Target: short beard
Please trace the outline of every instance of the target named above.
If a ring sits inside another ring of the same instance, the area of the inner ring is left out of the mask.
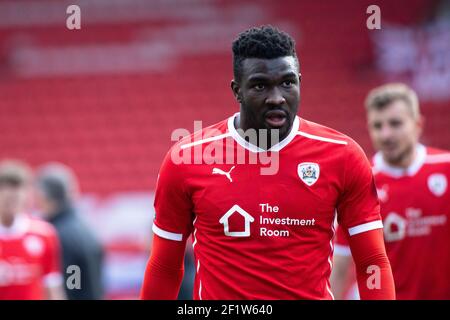
[[[389,164],[399,167],[403,167],[405,159],[407,159],[410,154],[414,152],[414,145],[412,145],[407,147],[406,147],[404,151],[402,152],[397,156],[396,157],[387,159]]]

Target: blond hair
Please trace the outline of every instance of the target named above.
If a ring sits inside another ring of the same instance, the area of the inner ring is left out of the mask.
[[[367,111],[376,110],[382,110],[393,102],[400,100],[404,101],[409,109],[414,119],[417,119],[420,115],[420,111],[418,99],[417,95],[413,89],[406,85],[402,83],[390,83],[375,88],[370,91],[366,98],[365,102],[365,106]]]

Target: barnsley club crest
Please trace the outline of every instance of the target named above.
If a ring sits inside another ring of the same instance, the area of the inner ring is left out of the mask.
[[[436,173],[429,176],[427,181],[429,189],[435,196],[439,197],[443,195],[446,192],[447,188],[447,179],[445,175],[440,173]]]
[[[305,162],[299,164],[297,169],[298,173],[299,176],[302,181],[309,186],[311,186],[318,180],[320,173],[320,169],[318,163]]]

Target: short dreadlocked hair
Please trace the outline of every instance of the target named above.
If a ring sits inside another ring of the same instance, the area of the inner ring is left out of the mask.
[[[233,58],[233,68],[234,76],[237,81],[240,81],[242,74],[242,61],[248,58],[273,59],[286,56],[293,56],[297,61],[298,66],[298,60],[295,49],[295,42],[290,35],[270,25],[266,25],[264,26],[251,28],[239,34],[232,44]]]

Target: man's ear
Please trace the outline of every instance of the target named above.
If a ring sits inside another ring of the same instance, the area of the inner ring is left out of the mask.
[[[301,83],[302,77],[302,75],[299,71],[298,75],[299,79],[299,83]]]
[[[236,80],[233,79],[231,82],[231,88],[233,92],[233,94],[238,102],[241,103],[241,102],[240,87]]]

